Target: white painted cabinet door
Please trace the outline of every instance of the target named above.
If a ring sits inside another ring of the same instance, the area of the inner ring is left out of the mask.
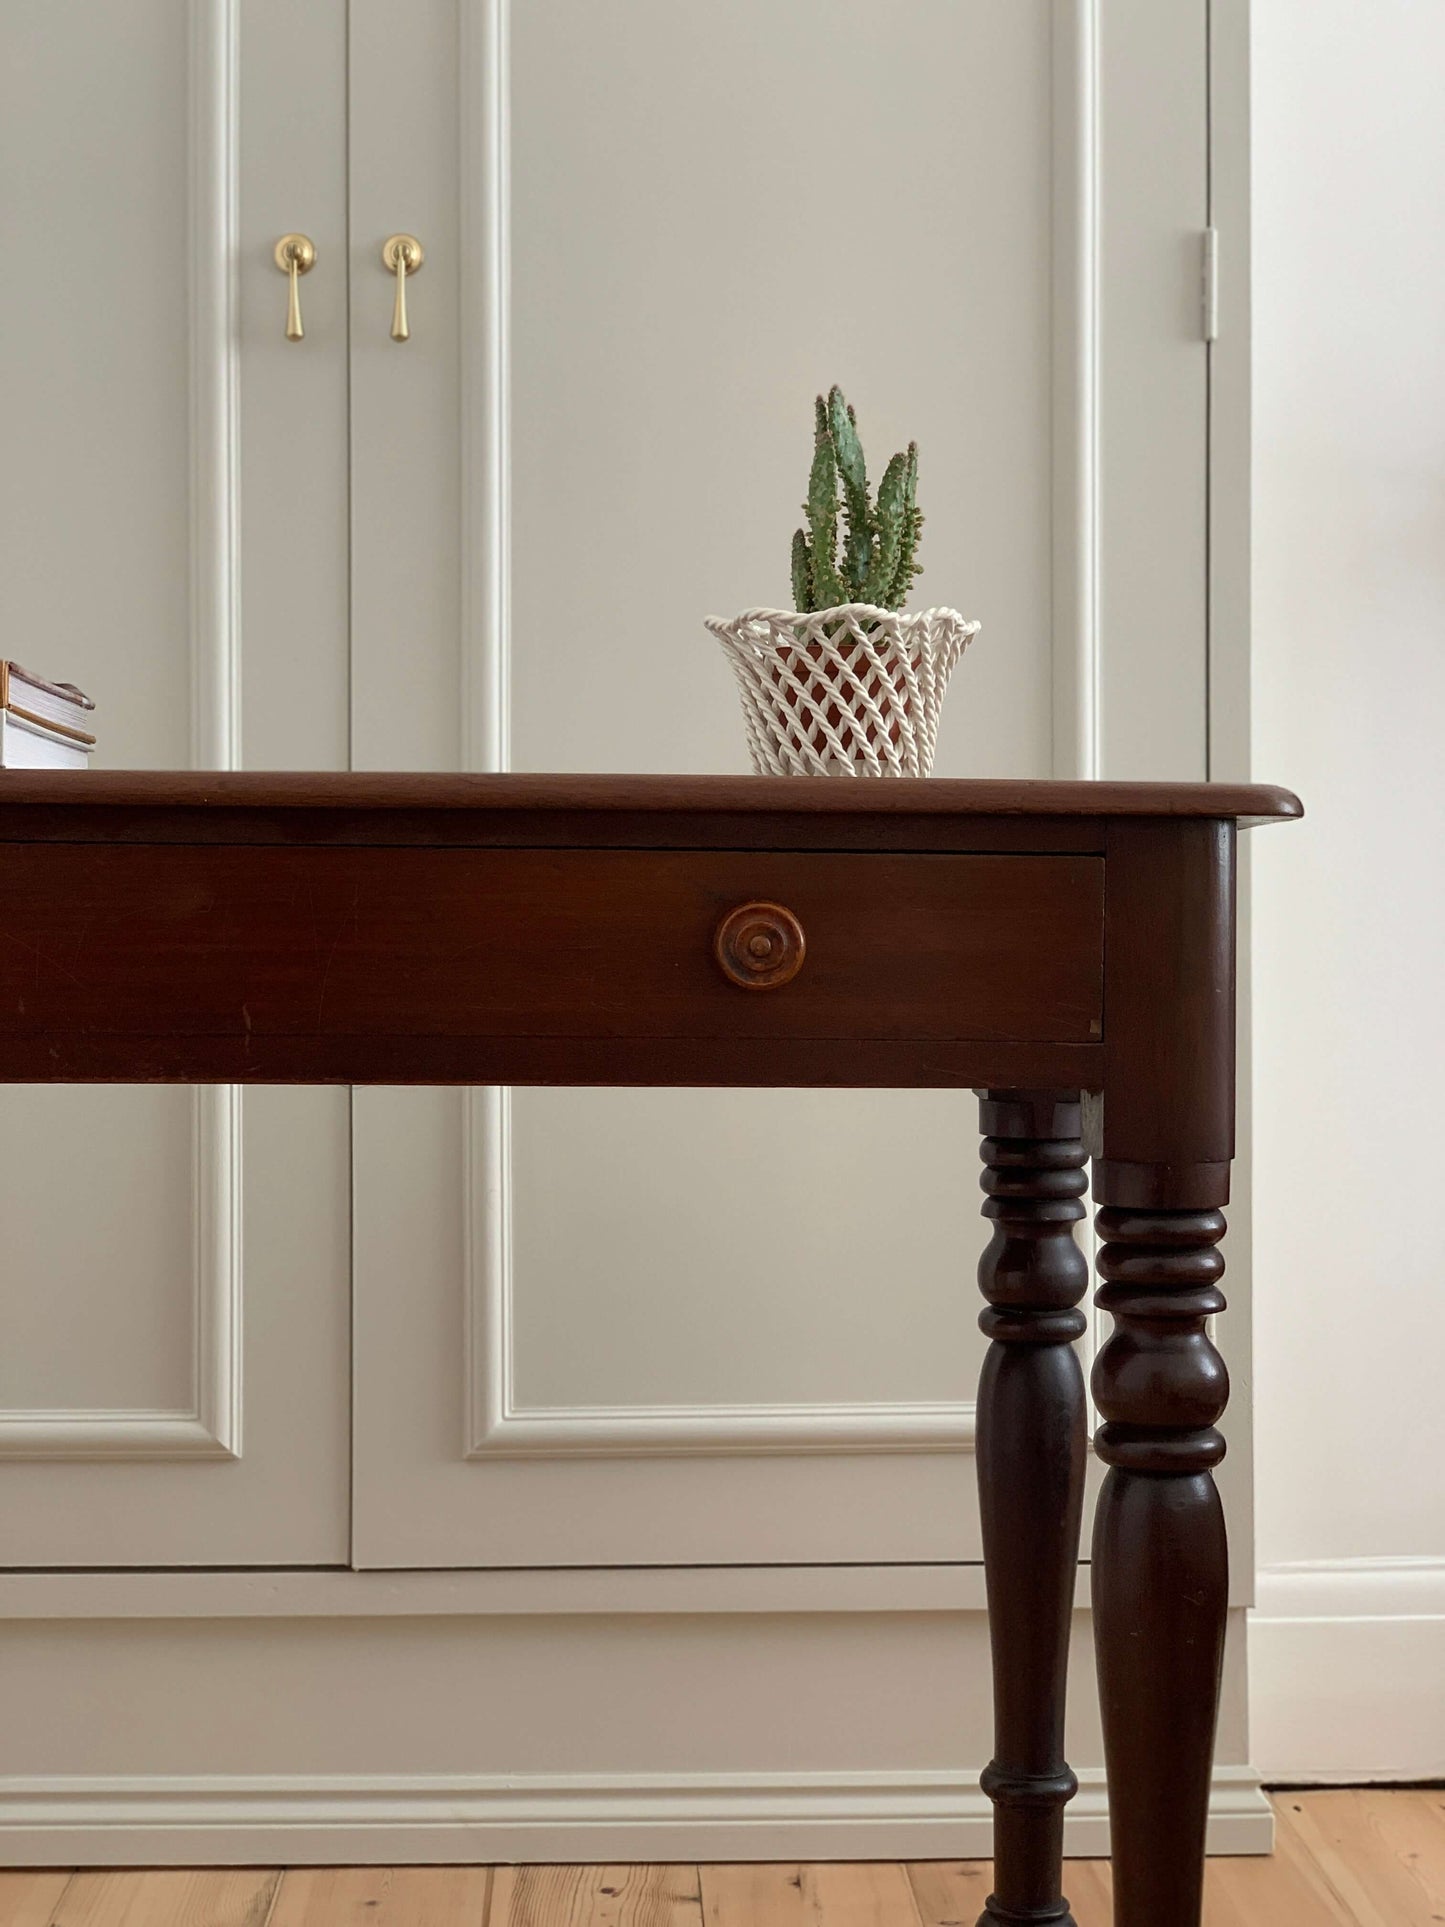
[[[124,6],[9,0],[0,13],[0,250],[9,266],[0,393],[6,452],[0,467],[4,652],[95,694],[102,766],[345,766],[347,758],[347,411],[344,0],[128,0]],[[321,1564],[348,1558],[348,1115],[344,1092],[14,1087],[0,1091],[0,1212],[6,1243],[0,1385],[0,1556],[7,1565]],[[298,228],[315,240],[318,264],[302,285],[305,340],[284,340],[286,284],[271,260],[276,237]]]
[[[731,681],[701,618],[788,597],[787,553],[810,458],[812,394],[837,379],[855,402],[874,470],[913,434],[921,441],[924,595],[983,620],[944,710],[941,774],[1205,774],[1206,359],[1199,299],[1207,172],[1205,0],[912,0],[912,4],[546,0],[352,2],[353,744],[358,767],[739,771],[747,766]],[[979,1556],[969,1445],[980,1348],[973,1274],[981,1242],[974,1100],[963,1094],[554,1090],[356,1093],[355,1559],[368,1566],[955,1560]],[[390,294],[376,254],[397,227],[425,243],[406,347],[387,341]]]

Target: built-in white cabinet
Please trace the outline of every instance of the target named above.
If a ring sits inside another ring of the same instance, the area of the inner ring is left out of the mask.
[[[916,434],[927,518],[922,591],[984,620],[948,702],[938,766],[946,774],[1205,773],[1207,370],[1200,295],[1208,172],[1204,8],[1043,0],[806,8],[637,0],[617,9],[561,1],[154,2],[125,12],[23,5],[5,15],[6,259],[46,263],[13,311],[5,360],[8,648],[94,690],[107,765],[741,769],[743,741],[728,676],[701,616],[783,597],[817,387],[845,382],[875,462]],[[0,1379],[4,1559],[16,1565],[346,1565],[394,1567],[935,1561],[978,1557],[967,1450],[979,1347],[971,1275],[979,1243],[972,1101],[960,1094],[357,1091],[12,1090],[0,1103],[11,1308]],[[424,249],[399,343],[382,243],[402,231]],[[315,247],[298,292],[305,338],[286,339],[288,288],[272,251],[292,231]]]
[[[0,385],[4,652],[93,691],[105,766],[720,771],[747,767],[731,680],[701,618],[785,599],[818,387],[845,385],[874,465],[916,435],[926,526],[920,594],[983,620],[944,710],[940,774],[1203,777],[1208,763],[1211,392],[1205,315],[1211,25],[1240,39],[1233,0],[827,0],[307,0],[11,1],[0,16],[0,249],[12,272]],[[480,1726],[453,1666],[473,1627],[506,1775],[545,1731],[588,1773],[621,1769],[575,1722],[596,1678],[621,1665],[646,1735],[683,1685],[708,1765],[731,1774],[792,1753],[731,1739],[716,1669],[754,1641],[758,1707],[816,1693],[792,1722],[853,1772],[873,1757],[818,1708],[875,1662],[883,1816],[911,1814],[908,1774],[956,1732],[974,1767],[987,1755],[987,1680],[971,1459],[979,1202],[975,1105],[962,1093],[105,1089],[0,1090],[0,1210],[7,1234],[0,1360],[0,1567],[41,1570],[0,1584],[32,1682],[84,1679],[90,1704],[160,1707],[124,1755],[156,1774],[457,1769]],[[21,1774],[130,1771],[76,1714],[26,1753]],[[333,1795],[306,1778],[287,1813],[287,1852],[350,1853]],[[399,343],[383,243],[401,233],[422,246]],[[278,239],[313,243],[293,341]],[[958,1706],[941,1725],[918,1684],[938,1640]],[[83,1859],[113,1820],[77,1793],[65,1841]],[[186,1678],[212,1682],[217,1754],[187,1725]],[[376,1716],[363,1736],[332,1715],[361,1676]],[[687,1778],[688,1745],[637,1740],[637,1755]],[[246,1857],[242,1831],[185,1834],[197,1854]],[[185,1816],[135,1840],[135,1853],[177,1854]],[[777,1581],[662,1573],[661,1568],[789,1568]],[[621,1629],[652,1609],[675,1617],[636,1649]],[[1237,1679],[1223,1758],[1244,1759]]]

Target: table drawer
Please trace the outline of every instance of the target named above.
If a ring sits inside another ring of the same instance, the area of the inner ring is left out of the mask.
[[[0,1035],[712,1037],[1097,1041],[1102,1021],[1103,861],[1100,857],[533,849],[7,844],[0,853]],[[752,903],[775,907],[732,926],[733,947],[719,961],[718,932],[730,913]],[[801,930],[801,962],[789,981],[765,982],[795,963],[793,923]]]

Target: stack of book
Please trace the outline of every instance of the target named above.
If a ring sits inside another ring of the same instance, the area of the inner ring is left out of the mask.
[[[92,700],[72,684],[48,682],[12,661],[0,659],[0,769],[85,768],[97,740],[85,725],[94,707]]]

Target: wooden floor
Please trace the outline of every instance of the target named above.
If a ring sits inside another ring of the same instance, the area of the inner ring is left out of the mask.
[[[973,1927],[989,1887],[987,1862],[880,1864],[354,1869],[0,1873],[0,1927],[820,1927]],[[1278,1845],[1273,1858],[1217,1859],[1209,1864],[1205,1927],[1424,1927],[1445,1921],[1445,1790],[1429,1791],[1337,1791],[1277,1795]],[[1109,1927],[1108,1869],[1104,1862],[1070,1862],[1065,1883],[1079,1927]]]

